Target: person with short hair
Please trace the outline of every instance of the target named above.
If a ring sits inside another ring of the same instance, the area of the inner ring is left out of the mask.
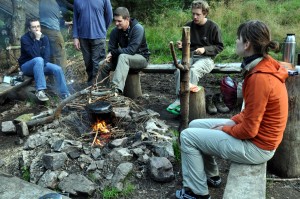
[[[35,18],[28,20],[27,24],[28,32],[24,34],[21,38],[21,55],[18,60],[20,68],[24,75],[29,76],[33,76],[35,81],[36,87],[36,94],[37,98],[41,101],[48,101],[49,99],[44,91],[47,87],[46,86],[46,82],[45,75],[53,75],[55,79],[56,85],[59,91],[61,99],[67,98],[70,94],[68,89],[63,71],[61,67],[55,64],[49,62],[50,52],[50,47],[48,37],[41,32],[41,26],[39,20]]]
[[[128,9],[124,7],[118,7],[114,12],[114,20],[116,27],[112,30],[110,34],[110,38],[108,48],[108,53],[105,60],[100,63],[100,66],[102,66],[100,75],[99,80],[101,80],[108,76],[110,71],[114,70],[114,74],[111,82],[111,86],[116,94],[122,93],[124,89],[127,76],[130,69],[141,69],[147,67],[149,59],[150,54],[146,40],[144,27],[135,19],[130,17]],[[108,78],[105,83],[108,84]]]
[[[190,27],[190,81],[191,85],[198,85],[198,81],[206,74],[211,72],[214,67],[214,63],[213,58],[222,51],[224,47],[221,34],[221,31],[218,25],[213,21],[207,18],[209,11],[209,6],[207,2],[203,0],[196,0],[192,2],[192,10],[193,21],[189,22],[184,25]],[[180,102],[179,98],[180,90],[180,71],[178,68],[175,72],[176,94],[177,98],[174,102],[167,107],[167,111],[176,114],[180,114]],[[177,47],[182,50],[182,41],[177,41]]]
[[[113,17],[112,12],[112,8],[110,0],[74,0],[73,21],[73,33],[74,45],[77,50],[81,50],[86,68],[86,72],[88,76],[87,83],[90,87],[93,84],[98,73],[99,66],[99,62],[106,58],[105,50],[106,52],[106,36],[109,26],[112,21]]]
[[[218,166],[215,160],[215,156],[235,162],[243,164],[261,164],[271,159],[282,140],[284,131],[286,127],[288,115],[288,96],[285,82],[288,76],[288,71],[276,60],[271,57],[268,53],[269,49],[278,50],[279,46],[277,42],[271,41],[271,37],[269,29],[262,21],[252,20],[241,24],[237,30],[236,49],[236,54],[243,58],[242,67],[244,70],[244,82],[242,88],[245,105],[243,110],[238,114],[229,119],[197,119],[192,121],[187,129],[183,130],[180,135],[183,184],[183,189],[176,191],[176,198],[205,199],[210,199],[208,186],[219,187],[221,183]]]

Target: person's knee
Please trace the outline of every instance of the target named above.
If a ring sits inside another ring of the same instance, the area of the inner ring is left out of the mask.
[[[34,59],[33,57],[33,61],[36,62],[34,63],[42,66],[44,66],[44,59],[41,57],[36,57]]]
[[[126,54],[120,54],[118,58],[118,62],[123,61],[127,61],[128,59],[128,55]]]

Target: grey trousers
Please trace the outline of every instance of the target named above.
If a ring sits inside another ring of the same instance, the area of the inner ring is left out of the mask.
[[[219,176],[218,166],[215,160],[215,156],[230,160],[238,163],[249,164],[261,164],[271,159],[275,152],[275,150],[269,151],[260,149],[250,141],[237,139],[220,130],[213,130],[214,126],[233,124],[235,123],[229,119],[198,119],[193,121],[189,124],[189,128],[182,131],[180,136],[181,144],[181,156],[182,164],[183,186],[191,189],[195,194],[204,195],[208,194],[207,177]]]
[[[122,92],[123,92],[125,85],[126,79],[128,75],[129,69],[141,69],[147,67],[148,63],[146,59],[146,58],[139,54],[132,55],[124,54],[120,54],[118,58],[117,64],[115,65],[111,62],[104,65],[103,66],[103,61],[100,62],[101,71],[100,75],[99,80],[101,80],[106,77],[109,76],[110,71],[111,71],[115,70],[112,79],[111,83]],[[107,85],[109,80],[108,78],[105,83]]]
[[[214,63],[212,59],[209,57],[194,57],[190,59],[191,66],[190,67],[190,83],[195,84],[193,85],[198,85],[198,82],[200,78],[201,78],[206,74],[211,72],[214,67]],[[176,95],[178,96],[179,95],[180,87],[180,71],[178,68],[175,72],[176,91]]]

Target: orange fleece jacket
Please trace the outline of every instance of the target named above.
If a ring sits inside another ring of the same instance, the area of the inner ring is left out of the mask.
[[[235,126],[224,126],[222,130],[235,138],[245,140],[249,140],[258,147],[264,150],[272,150],[276,149],[282,140],[287,121],[288,113],[288,96],[285,84],[285,81],[288,76],[287,70],[283,67],[275,60],[269,56],[267,58],[263,58],[256,66],[249,71],[244,80],[243,87],[243,95],[245,102],[245,107],[243,111],[231,118],[236,124]]]

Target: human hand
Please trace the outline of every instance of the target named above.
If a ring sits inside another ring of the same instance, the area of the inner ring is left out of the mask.
[[[194,52],[196,53],[194,54],[199,54],[200,55],[204,54],[205,50],[205,48],[201,47],[203,48],[197,48]]]
[[[42,35],[43,34],[39,31],[33,31],[34,35],[35,35],[35,39],[37,40],[41,40],[40,39]]]
[[[108,62],[110,62],[112,58],[112,54],[109,52],[106,57],[106,62],[110,63]]]
[[[74,38],[74,46],[76,50],[80,50],[80,43],[78,38]]]
[[[177,44],[177,48],[181,49],[182,47],[182,41],[178,41],[176,42]]]

